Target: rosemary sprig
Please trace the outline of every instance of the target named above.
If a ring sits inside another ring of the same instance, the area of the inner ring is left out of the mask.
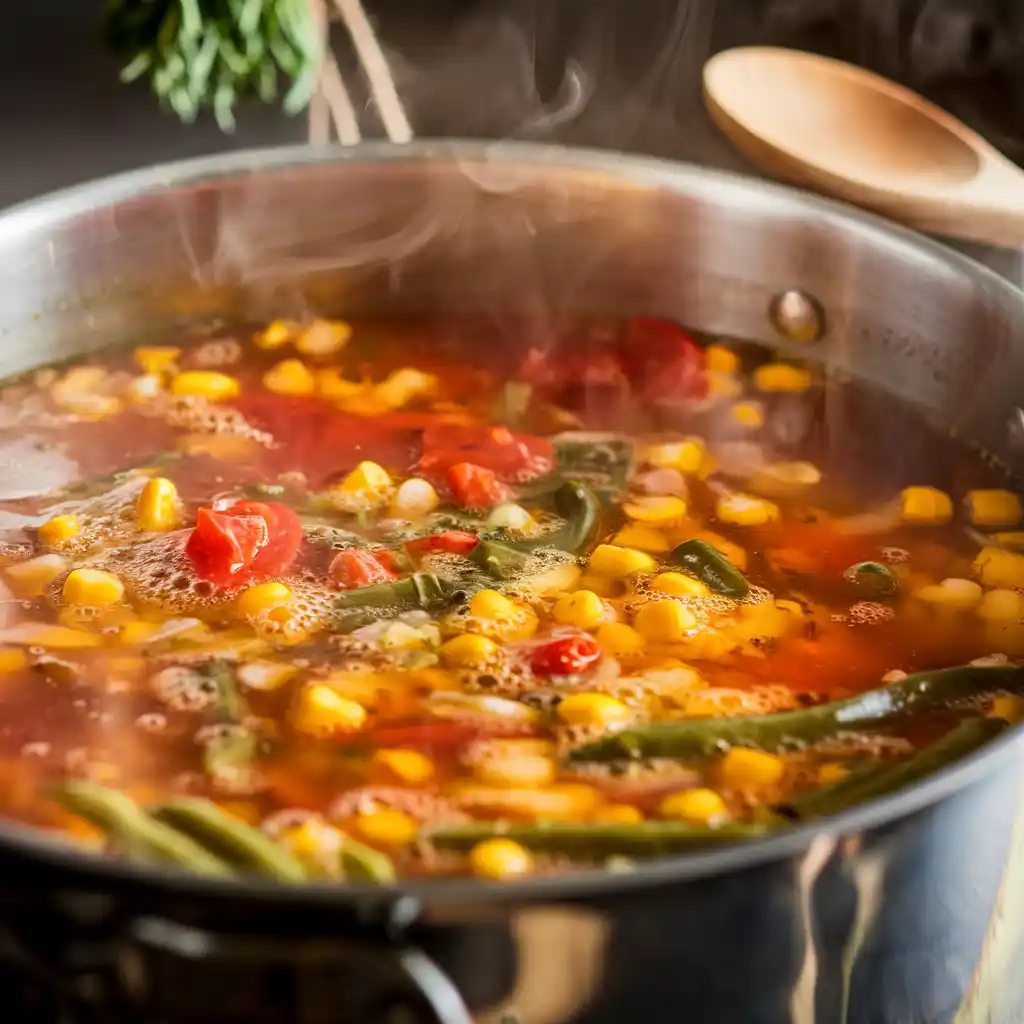
[[[233,131],[235,103],[253,95],[266,104],[277,100],[281,78],[289,83],[283,99],[284,110],[292,115],[306,109],[317,84],[324,42],[308,0],[108,0],[104,31],[110,46],[126,60],[120,76],[126,82],[147,78],[162,105],[173,110],[183,121],[192,122],[202,109],[211,109],[223,131]]]

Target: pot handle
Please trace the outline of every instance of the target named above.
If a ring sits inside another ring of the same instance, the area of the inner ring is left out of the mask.
[[[404,948],[397,952],[396,958],[420,1006],[420,1016],[415,1019],[426,1024],[473,1024],[473,1019],[458,990],[454,984],[435,962],[422,951],[415,948]],[[407,1001],[400,995],[387,1009],[395,1012]],[[385,1021],[389,1018],[382,1014],[380,1020]]]

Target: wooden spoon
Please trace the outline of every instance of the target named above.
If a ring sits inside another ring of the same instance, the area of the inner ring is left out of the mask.
[[[705,102],[714,121],[738,148],[759,167],[776,176],[874,210],[919,229],[943,235],[1012,246],[1024,246],[1024,172],[956,118],[911,91],[881,77],[848,64],[804,52],[766,47],[743,47],[719,53],[706,63],[703,74]]]

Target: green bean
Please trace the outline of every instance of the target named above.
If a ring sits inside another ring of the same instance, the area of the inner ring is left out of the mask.
[[[129,859],[147,863],[173,864],[201,874],[214,875],[228,875],[233,873],[229,864],[190,837],[156,820],[144,811],[124,793],[81,780],[67,780],[54,791],[54,798],[69,811],[93,825],[121,848]]]
[[[509,546],[522,551],[532,551],[549,547],[557,548],[571,554],[581,554],[590,546],[597,531],[600,512],[600,502],[590,487],[583,483],[566,481],[555,490],[553,500],[555,511],[564,521],[564,525],[554,532],[540,537],[507,542]]]
[[[481,540],[468,555],[469,560],[496,579],[503,580],[511,579],[518,575],[529,561],[529,555],[509,545],[495,541]]]
[[[788,817],[805,818],[835,813],[865,801],[886,795],[930,775],[978,749],[1006,729],[1008,722],[993,718],[974,718],[961,723],[940,740],[905,759],[895,762],[884,762],[832,785],[797,797],[782,808]]]
[[[869,600],[873,600],[891,596],[897,592],[899,585],[897,577],[886,565],[875,562],[862,562],[850,566],[843,573],[843,577],[859,595]]]
[[[626,488],[635,463],[635,447],[632,440],[615,434],[571,432],[553,438],[556,460],[560,474],[564,477],[584,482],[606,499],[617,497]]]
[[[699,539],[691,539],[679,545],[672,553],[670,561],[679,566],[704,584],[714,593],[738,599],[746,598],[750,589],[749,584],[740,571],[733,566],[724,555],[707,542]]]
[[[408,610],[415,609],[434,610],[447,604],[454,595],[455,587],[449,581],[430,573],[416,573],[404,579],[394,582],[368,585],[343,592],[333,599],[335,609],[341,611],[358,608],[382,609],[401,606]]]
[[[205,773],[213,779],[223,778],[234,775],[249,768],[256,759],[259,745],[256,737],[248,731],[214,738],[204,746],[203,761]]]
[[[590,824],[547,822],[512,824],[505,822],[477,822],[439,826],[422,831],[421,837],[439,849],[465,852],[480,842],[493,838],[507,838],[531,850],[593,860],[614,856],[651,857],[760,837],[769,830],[757,825],[733,823],[714,828],[703,828],[672,821],[647,821],[635,824]]]
[[[396,879],[396,872],[392,860],[384,853],[363,844],[346,835],[342,835],[339,853],[340,865],[343,877],[383,884],[393,883]]]
[[[572,750],[569,760],[585,762],[658,757],[687,759],[708,757],[732,746],[748,746],[775,753],[804,748],[844,732],[855,732],[887,726],[910,716],[1000,692],[1024,694],[1024,667],[1016,665],[971,665],[914,674],[883,688],[866,691],[850,698],[803,709],[766,715],[723,718],[702,718],[649,724],[613,733]]]
[[[282,881],[301,882],[307,879],[307,872],[299,860],[263,833],[221,809],[211,802],[200,798],[186,798],[154,808],[153,815],[157,820],[206,848],[237,868],[273,877]]]
[[[224,658],[214,658],[198,666],[198,672],[213,682],[216,688],[217,698],[215,709],[215,714],[219,722],[240,722],[250,711],[238,688],[235,678],[235,666]]]

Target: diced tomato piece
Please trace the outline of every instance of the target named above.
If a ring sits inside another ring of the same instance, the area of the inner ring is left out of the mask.
[[[421,558],[430,553],[449,553],[461,555],[465,555],[472,551],[479,543],[479,536],[467,531],[450,530],[436,534],[410,541],[406,543],[406,550],[415,557]]]
[[[704,351],[685,330],[673,322],[654,317],[638,316],[629,320],[621,350],[621,359],[636,393],[647,400],[656,402],[669,399],[705,397],[707,391]]]
[[[395,553],[388,549],[384,548],[375,548],[372,553],[379,563],[396,577],[398,574],[398,564],[396,558]]]
[[[575,636],[556,640],[534,649],[531,659],[531,669],[534,674],[540,676],[560,676],[576,674],[586,671],[593,667],[601,658],[601,648],[592,638],[584,636]]]
[[[332,561],[329,570],[329,577],[332,583],[342,589],[351,589],[379,583],[389,582],[397,578],[396,574],[381,563],[373,552],[354,549],[340,551]]]
[[[489,508],[508,498],[511,493],[492,470],[467,462],[453,465],[448,472],[448,482],[456,501],[463,507],[476,509]]]
[[[302,523],[294,510],[280,503],[264,503],[256,501],[241,501],[234,504],[228,511],[234,514],[262,516],[267,523],[269,539],[265,548],[257,555],[252,567],[253,574],[274,575],[286,572],[292,565],[297,555],[303,539]]]
[[[440,422],[427,428],[423,435],[423,451],[417,467],[418,472],[438,477],[460,463],[470,463],[490,470],[503,480],[525,481],[549,473],[554,465],[553,449],[549,442],[539,437],[516,434],[502,426],[463,426]]]

